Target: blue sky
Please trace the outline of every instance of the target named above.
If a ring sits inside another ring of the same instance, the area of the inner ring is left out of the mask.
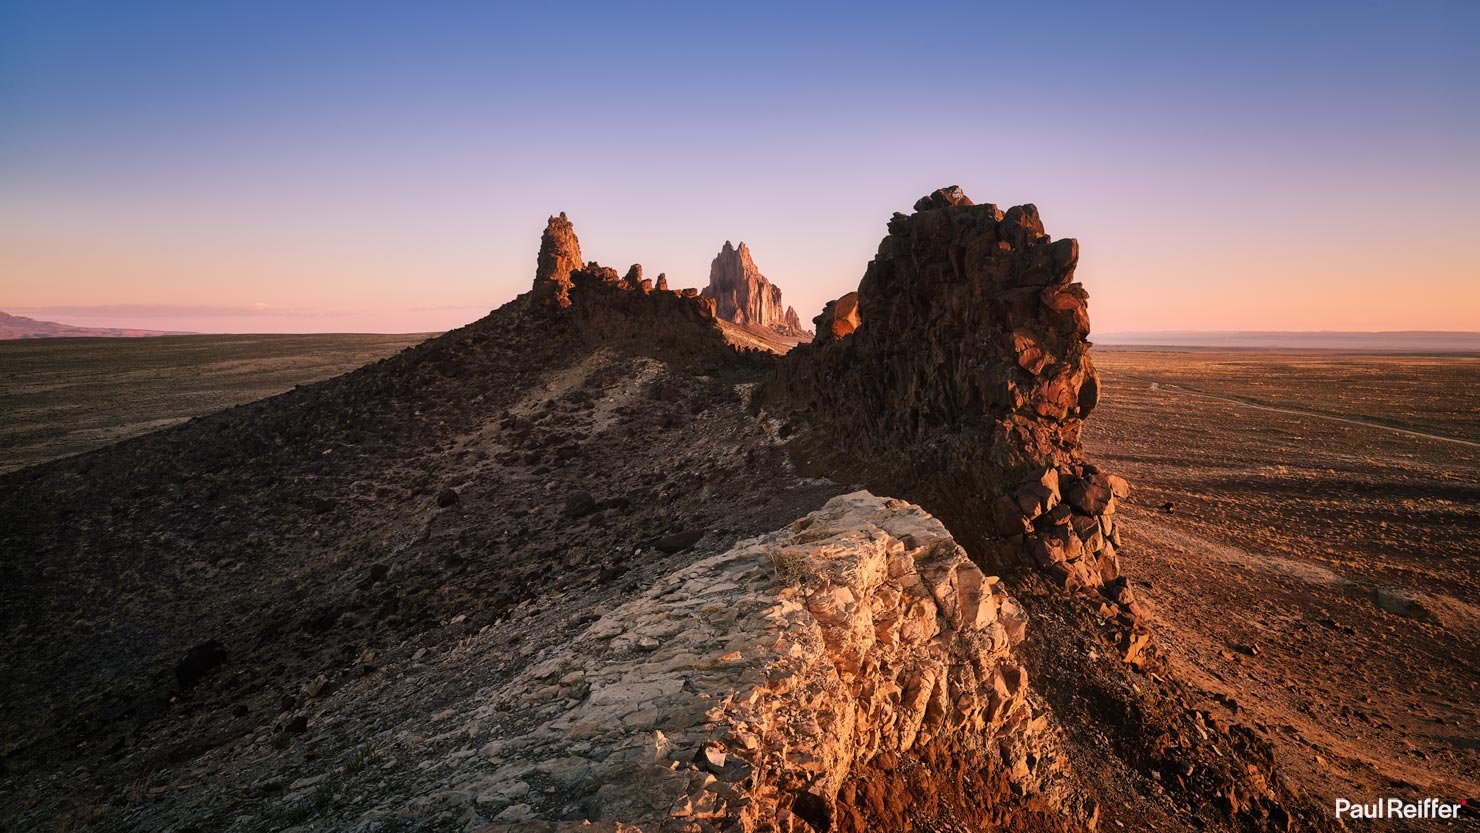
[[[568,211],[590,259],[668,272],[676,285],[701,285],[722,242],[743,240],[805,318],[856,283],[890,216],[933,187],[960,183],[977,202],[1037,203],[1053,235],[1079,237],[1095,329],[1480,329],[1480,263],[1473,246],[1479,191],[1480,6],[1470,3],[1318,4],[664,4],[327,3],[323,4],[0,2],[0,309],[89,322],[188,329],[439,329],[465,322],[527,288],[545,215]]]

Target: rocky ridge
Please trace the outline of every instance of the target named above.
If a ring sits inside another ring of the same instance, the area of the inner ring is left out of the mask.
[[[818,341],[780,359],[728,343],[711,298],[585,261],[567,217],[549,218],[531,291],[478,322],[352,374],[93,453],[4,476],[0,497],[0,550],[25,554],[6,563],[0,610],[6,649],[3,820],[21,830],[45,824],[113,830],[794,830],[1102,830],[1107,819],[1145,829],[1321,829],[1254,731],[1206,715],[1160,662],[1119,562],[1118,506],[1130,487],[1084,460],[1077,434],[1098,396],[1074,241],[1050,241],[1030,205],[1002,212],[944,188],[895,218],[860,286],[818,317]]]

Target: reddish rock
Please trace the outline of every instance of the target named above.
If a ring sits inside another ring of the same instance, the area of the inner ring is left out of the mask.
[[[1049,360],[1048,356],[1039,345],[1031,331],[1024,329],[1020,329],[1013,332],[1013,343],[1019,366],[1029,373],[1035,375],[1041,372]]]
[[[794,307],[787,305],[783,318],[784,328],[799,333],[803,331],[800,319]]]
[[[783,335],[801,337],[811,335],[802,329],[794,309],[782,306],[782,291],[762,275],[757,268],[745,243],[741,242],[737,248],[727,241],[712,263],[709,284],[702,292],[704,296],[714,301],[716,317],[738,325],[770,329]]]
[[[1014,492],[1014,500],[1025,518],[1031,521],[1048,512],[1057,506],[1060,500],[1058,471],[1053,468],[1048,468],[1035,479],[1024,483]]]
[[[824,343],[838,340],[850,334],[857,329],[861,322],[858,309],[858,293],[850,292],[826,304],[822,313],[813,320],[816,331],[815,341],[820,339]]]
[[[935,191],[915,203],[913,214],[897,213],[856,291],[830,303],[816,320],[817,338],[785,355],[765,393],[775,410],[794,412],[810,434],[808,449],[836,470],[873,488],[918,502],[945,521],[971,553],[992,569],[1013,569],[1033,559],[1002,543],[1023,534],[1026,548],[1040,535],[1023,525],[1062,530],[1074,543],[1061,542],[1054,551],[1069,561],[1084,543],[1068,526],[1075,512],[1097,518],[1109,502],[1095,499],[1095,511],[1056,507],[1063,499],[1057,477],[1083,461],[1080,426],[1099,400],[1098,378],[1089,356],[1087,293],[1073,278],[1080,254],[1076,241],[1049,238],[1037,208],[1029,203],[1002,211],[992,204],[975,204],[955,186]],[[1065,579],[1097,586],[1099,571],[1089,564],[1066,568]]]
[[[1115,509],[1115,498],[1106,477],[1102,475],[1092,475],[1086,478],[1078,480],[1064,489],[1064,499],[1077,510],[1087,515],[1095,516],[1112,514]]]
[[[579,244],[571,223],[563,212],[557,216],[550,217],[543,235],[537,261],[537,270],[534,285],[536,299],[563,307],[569,305],[569,291],[572,285],[571,274],[584,267]]]

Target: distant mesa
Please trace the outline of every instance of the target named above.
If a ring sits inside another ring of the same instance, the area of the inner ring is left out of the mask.
[[[40,320],[0,312],[0,340],[7,340],[76,337],[104,337],[121,338],[152,337],[168,335],[186,335],[191,333],[180,331],[165,331],[138,329],[85,327]]]
[[[716,318],[754,330],[768,330],[786,337],[809,340],[813,333],[802,328],[800,319],[794,308],[782,305],[782,291],[759,272],[745,243],[741,242],[737,248],[727,240],[711,265],[709,285],[702,290],[703,296],[714,300]]]

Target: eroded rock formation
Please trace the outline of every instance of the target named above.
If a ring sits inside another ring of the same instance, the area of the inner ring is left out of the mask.
[[[1064,805],[1066,778],[1053,736],[1030,693],[1026,671],[1012,654],[1027,630],[1026,615],[999,580],[983,575],[938,521],[911,504],[860,492],[842,496],[784,528],[674,573],[634,600],[606,614],[563,650],[490,695],[491,704],[515,702],[541,718],[534,730],[484,746],[488,776],[458,789],[478,793],[482,809],[511,823],[507,830],[531,830],[537,820],[558,821],[560,808],[580,808],[582,817],[648,831],[750,830],[855,832],[906,829],[906,813],[969,825],[1027,819],[1056,827],[1050,807]],[[918,789],[908,803],[879,795],[884,773],[900,767],[930,765],[919,751],[949,744],[960,772]],[[559,796],[543,796],[529,786],[555,779]],[[1012,795],[1011,801],[983,802],[980,793]]]
[[[670,290],[664,273],[655,282],[644,278],[641,264],[633,264],[623,275],[594,261],[582,261],[579,240],[569,219],[562,213],[549,219],[541,240],[538,265],[530,297],[535,306],[569,315],[591,344],[623,343],[641,352],[664,355],[679,361],[712,367],[745,359],[747,354],[730,346],[721,332],[714,327],[716,303],[693,288]]]
[[[742,242],[736,247],[728,240],[712,262],[709,283],[703,290],[704,296],[715,301],[717,317],[738,325],[771,329],[780,334],[793,337],[806,337],[811,335],[802,328],[799,316],[792,307],[783,307],[781,290],[760,273],[753,261],[748,247]]]
[[[858,311],[858,292],[850,292],[835,300],[827,302],[822,313],[813,320],[816,330],[815,343],[830,343],[848,335],[856,329],[860,321]]]
[[[579,243],[572,224],[562,211],[558,216],[550,216],[537,257],[537,266],[534,289],[538,298],[561,306],[568,306],[572,272],[584,268]]]
[[[896,214],[857,291],[831,303],[817,321],[819,339],[783,358],[773,389],[776,400],[821,427],[812,437],[823,451],[876,486],[915,499],[944,518],[982,562],[1000,570],[1030,563],[1023,536],[1042,525],[1070,524],[1066,509],[1053,514],[1054,505],[1026,506],[1023,524],[1003,544],[1006,521],[993,523],[993,502],[1026,481],[1085,477],[1079,429],[1097,401],[1098,382],[1088,351],[1087,292],[1073,278],[1079,250],[1075,240],[1049,238],[1032,204],[1003,211],[992,205],[975,205],[954,186],[920,199],[913,215]]]

